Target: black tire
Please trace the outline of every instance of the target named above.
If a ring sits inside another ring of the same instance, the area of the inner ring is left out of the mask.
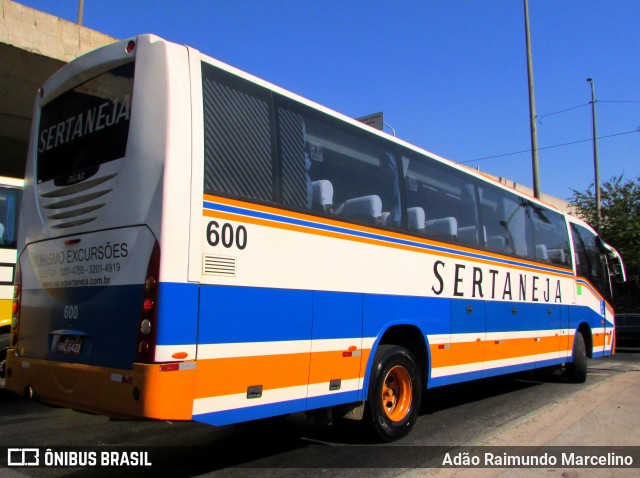
[[[366,422],[382,441],[389,442],[400,439],[408,434],[416,423],[420,408],[422,393],[422,383],[420,370],[410,351],[403,347],[391,345],[380,345],[375,356],[369,388],[368,402],[365,409],[366,413]]]
[[[566,370],[569,382],[574,383],[583,383],[586,381],[587,371],[587,359],[585,342],[582,334],[578,332],[575,336],[572,357],[572,363],[567,364]]]

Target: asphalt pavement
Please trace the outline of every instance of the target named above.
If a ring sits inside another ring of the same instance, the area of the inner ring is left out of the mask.
[[[402,475],[408,477],[461,477],[472,476],[476,478],[504,477],[531,478],[540,476],[568,478],[589,477],[640,477],[640,348],[628,353],[619,353],[605,363],[597,360],[589,360],[588,373],[592,375],[617,372],[612,378],[589,385],[588,383],[567,400],[556,402],[549,406],[532,412],[489,434],[460,445],[460,451],[480,456],[488,450],[492,452],[500,451],[503,446],[509,454],[513,445],[539,447],[541,451],[548,450],[581,454],[594,453],[605,454],[630,452],[634,458],[633,467],[592,467],[586,468],[563,466],[561,462],[545,469],[518,467],[492,468],[434,468],[410,471]],[[457,456],[454,449],[449,456]]]

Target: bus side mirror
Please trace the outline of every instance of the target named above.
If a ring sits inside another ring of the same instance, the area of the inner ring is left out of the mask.
[[[622,263],[619,256],[615,257],[610,256],[613,270],[613,274],[617,283],[621,283],[626,282],[626,274]]]
[[[611,267],[613,270],[613,275],[617,283],[622,283],[627,281],[624,264],[622,258],[616,249],[612,247],[601,239],[600,240],[600,244],[603,250],[608,256]]]

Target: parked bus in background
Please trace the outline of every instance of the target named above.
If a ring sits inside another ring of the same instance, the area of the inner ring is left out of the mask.
[[[332,410],[333,414],[364,420],[382,440],[397,440],[415,426],[424,389],[534,368],[564,365],[570,381],[585,381],[587,358],[612,354],[614,325],[610,278],[611,265],[623,276],[622,260],[584,222],[463,168],[188,48],[147,34],[91,52],[64,66],[40,89],[36,102],[20,231],[19,265],[8,367],[8,389],[48,403],[112,416],[201,421],[216,426],[310,410]]]
[[[12,304],[14,288],[14,274],[16,262],[17,227],[23,183],[24,180],[0,176],[0,389],[5,387],[6,357],[9,341],[12,313]]]

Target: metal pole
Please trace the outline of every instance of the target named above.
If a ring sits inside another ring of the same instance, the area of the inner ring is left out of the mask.
[[[79,0],[78,20],[77,22],[79,26],[82,26],[83,14],[83,12],[84,0]]]
[[[387,123],[383,121],[383,125],[387,126],[392,132],[392,134],[395,138],[396,136],[396,132],[394,128],[390,125]]]
[[[592,113],[592,122],[593,144],[593,154],[594,166],[595,186],[596,216],[596,223],[597,232],[601,233],[601,192],[600,188],[599,165],[598,157],[597,134],[596,111],[595,87],[592,78],[587,78],[586,82],[590,83],[592,100],[591,99]]]
[[[527,59],[528,82],[530,115],[531,145],[532,153],[532,161],[533,181],[534,197],[539,199],[541,193],[540,189],[539,170],[536,118],[535,102],[532,59],[528,7],[528,0],[524,0],[525,20],[526,45]]]

